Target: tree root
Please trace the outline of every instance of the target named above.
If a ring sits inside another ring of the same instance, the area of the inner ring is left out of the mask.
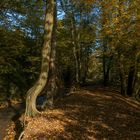
[[[24,131],[22,131],[18,139],[18,140],[22,140],[24,133]]]

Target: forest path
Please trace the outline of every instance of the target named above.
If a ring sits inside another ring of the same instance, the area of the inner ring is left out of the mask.
[[[11,108],[7,108],[5,109],[6,108],[0,110],[0,140],[2,140],[2,139],[4,135],[4,133],[7,127],[10,122],[11,119],[15,114]]]
[[[23,110],[24,106],[23,104],[17,104],[11,107],[0,109],[0,140],[2,140],[5,134],[5,129],[6,131],[7,127],[10,123],[12,118],[21,110]]]
[[[102,88],[91,89],[87,88],[84,89],[82,88],[63,99],[58,99],[55,104],[57,104],[53,110],[49,110],[47,113],[43,113],[41,117],[34,118],[28,125],[25,131],[25,140],[30,139],[34,137],[39,140],[47,139],[60,140],[62,139],[67,140],[75,140],[73,139],[80,140],[140,140],[140,103],[132,99],[123,97],[116,92],[109,91]]]

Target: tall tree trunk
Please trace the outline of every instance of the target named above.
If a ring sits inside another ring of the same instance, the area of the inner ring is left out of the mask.
[[[103,84],[105,87],[106,83],[106,62],[104,52],[103,53]]]
[[[60,2],[60,3],[62,7],[62,8],[66,14],[66,17],[67,15],[70,19],[71,29],[71,37],[73,48],[73,52],[75,63],[75,79],[76,83],[79,83],[80,79],[80,57],[79,52],[80,46],[78,38],[79,37],[76,32],[75,18],[74,15],[73,9],[70,10],[72,11],[68,11],[66,8],[66,1],[62,0]]]
[[[114,57],[111,56],[107,59],[109,59],[108,62],[108,64],[106,64],[106,68],[104,78],[104,86],[107,86],[109,82],[110,78],[110,72],[112,59]]]
[[[50,67],[49,71],[49,75],[48,80],[46,87],[46,100],[43,105],[43,107],[52,108],[53,106],[53,100],[55,99],[53,99],[57,92],[58,87],[57,86],[57,79],[58,81],[56,66],[56,35],[57,19],[57,9],[56,0],[54,0],[55,2],[54,13],[53,17],[54,15],[54,23],[52,36],[51,45],[51,55],[49,69]]]
[[[82,78],[82,84],[85,84],[86,82],[88,70],[88,55],[86,59],[85,57],[85,60],[84,65],[86,66],[82,67],[82,68],[84,72],[83,71]]]
[[[126,80],[127,82],[124,70],[123,61],[120,53],[118,50],[118,58],[119,72],[120,79],[121,89],[121,93],[122,95],[126,95],[126,91],[127,87]]]
[[[54,20],[54,13],[55,5],[54,0],[46,0],[46,7],[45,24],[44,41],[43,45],[42,54],[42,59],[41,70],[40,75],[38,80],[34,85],[27,93],[26,104],[26,108],[25,115],[28,116],[32,116],[32,117],[39,113],[39,112],[36,107],[36,100],[37,96],[41,93],[45,86],[47,82],[48,78],[49,66],[51,51],[51,46],[52,36]]]
[[[136,90],[136,84],[138,81],[138,75],[137,77],[138,71],[138,66],[139,62],[138,61],[140,56],[140,52],[138,50],[137,54],[133,55],[135,56],[135,63],[134,64],[130,66],[128,75],[128,79],[127,92],[128,97],[129,96],[133,96],[133,93],[136,92],[137,88]]]
[[[9,79],[8,81],[9,77],[8,75],[4,76],[7,77],[6,80],[7,84],[6,82],[6,89],[7,93],[6,91],[7,96],[6,97],[8,105],[8,107],[11,107],[12,106],[10,96],[11,98],[10,87],[10,83]]]
[[[75,77],[76,83],[79,83],[80,72],[79,68],[80,70],[80,63],[79,58],[80,60],[79,55],[78,51],[80,50],[76,49],[79,47],[76,39],[77,38],[76,33],[75,21],[73,13],[72,12],[71,19],[71,33],[73,48],[73,53],[75,61]]]
[[[139,87],[140,80],[140,76],[139,78],[138,74],[140,71],[140,64],[139,66],[140,62],[140,51],[138,51],[137,55],[136,53],[135,64],[135,71],[133,84],[134,90],[135,91],[134,96],[137,98],[139,98],[140,96],[139,92],[140,94],[140,85]]]
[[[81,51],[80,38],[80,33],[78,33],[77,38],[77,49],[78,63],[78,71],[79,79],[79,83],[81,80]],[[78,32],[79,32],[79,31],[78,30]]]
[[[128,79],[127,90],[127,94],[128,96],[132,96],[134,88],[133,84],[135,73],[135,66],[130,66],[129,70]]]
[[[103,40],[103,61],[102,59],[103,63],[102,61],[103,65],[103,85],[106,86],[107,86],[108,79],[109,77],[108,78],[109,74],[109,71],[107,70],[109,70],[107,66],[107,55],[106,57],[107,49],[107,42],[105,37]]]
[[[73,53],[75,61],[75,79],[76,83],[79,83],[79,68],[77,67],[79,67],[77,54],[76,50],[77,52],[75,45],[75,44],[72,40],[73,44]]]

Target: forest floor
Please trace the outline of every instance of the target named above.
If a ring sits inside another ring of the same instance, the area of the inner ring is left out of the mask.
[[[10,133],[15,133],[12,131],[8,129],[12,126],[11,125],[11,124],[13,125],[14,123],[12,120],[15,115],[22,110],[23,110],[24,106],[23,104],[19,103],[18,104],[14,104],[14,105],[10,107],[2,108],[0,110],[0,140],[3,140],[3,138],[5,135],[9,135],[10,137]],[[5,134],[7,129],[8,130],[9,130],[8,134]],[[4,139],[7,140],[14,140],[12,139]],[[15,125],[13,127],[12,125],[13,129]],[[14,137],[12,136],[11,136],[12,138]]]
[[[15,114],[11,108],[6,108],[8,109],[3,108],[5,109],[1,109],[0,112],[0,140],[2,140],[4,133],[4,132],[8,125],[11,119],[14,115]]]
[[[41,116],[36,117],[30,120],[24,132],[24,136],[23,140],[140,140],[140,103],[131,98],[127,98],[122,96],[117,92],[106,90],[103,88],[82,88],[70,94],[64,98],[56,100],[54,109],[42,113]],[[12,140],[11,138],[6,140]]]

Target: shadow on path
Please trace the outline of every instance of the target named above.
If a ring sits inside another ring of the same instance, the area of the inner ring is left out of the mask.
[[[43,140],[43,138],[48,138],[56,140],[64,140],[62,139],[71,140],[101,140],[105,139],[110,140],[138,140],[140,137],[140,103],[137,102],[131,99],[126,98],[116,93],[102,89],[80,89],[80,90],[63,99],[56,101],[56,108],[49,111],[45,114],[32,120],[28,125],[25,131],[25,135],[24,139],[28,140],[26,136],[34,137],[39,140]]]

